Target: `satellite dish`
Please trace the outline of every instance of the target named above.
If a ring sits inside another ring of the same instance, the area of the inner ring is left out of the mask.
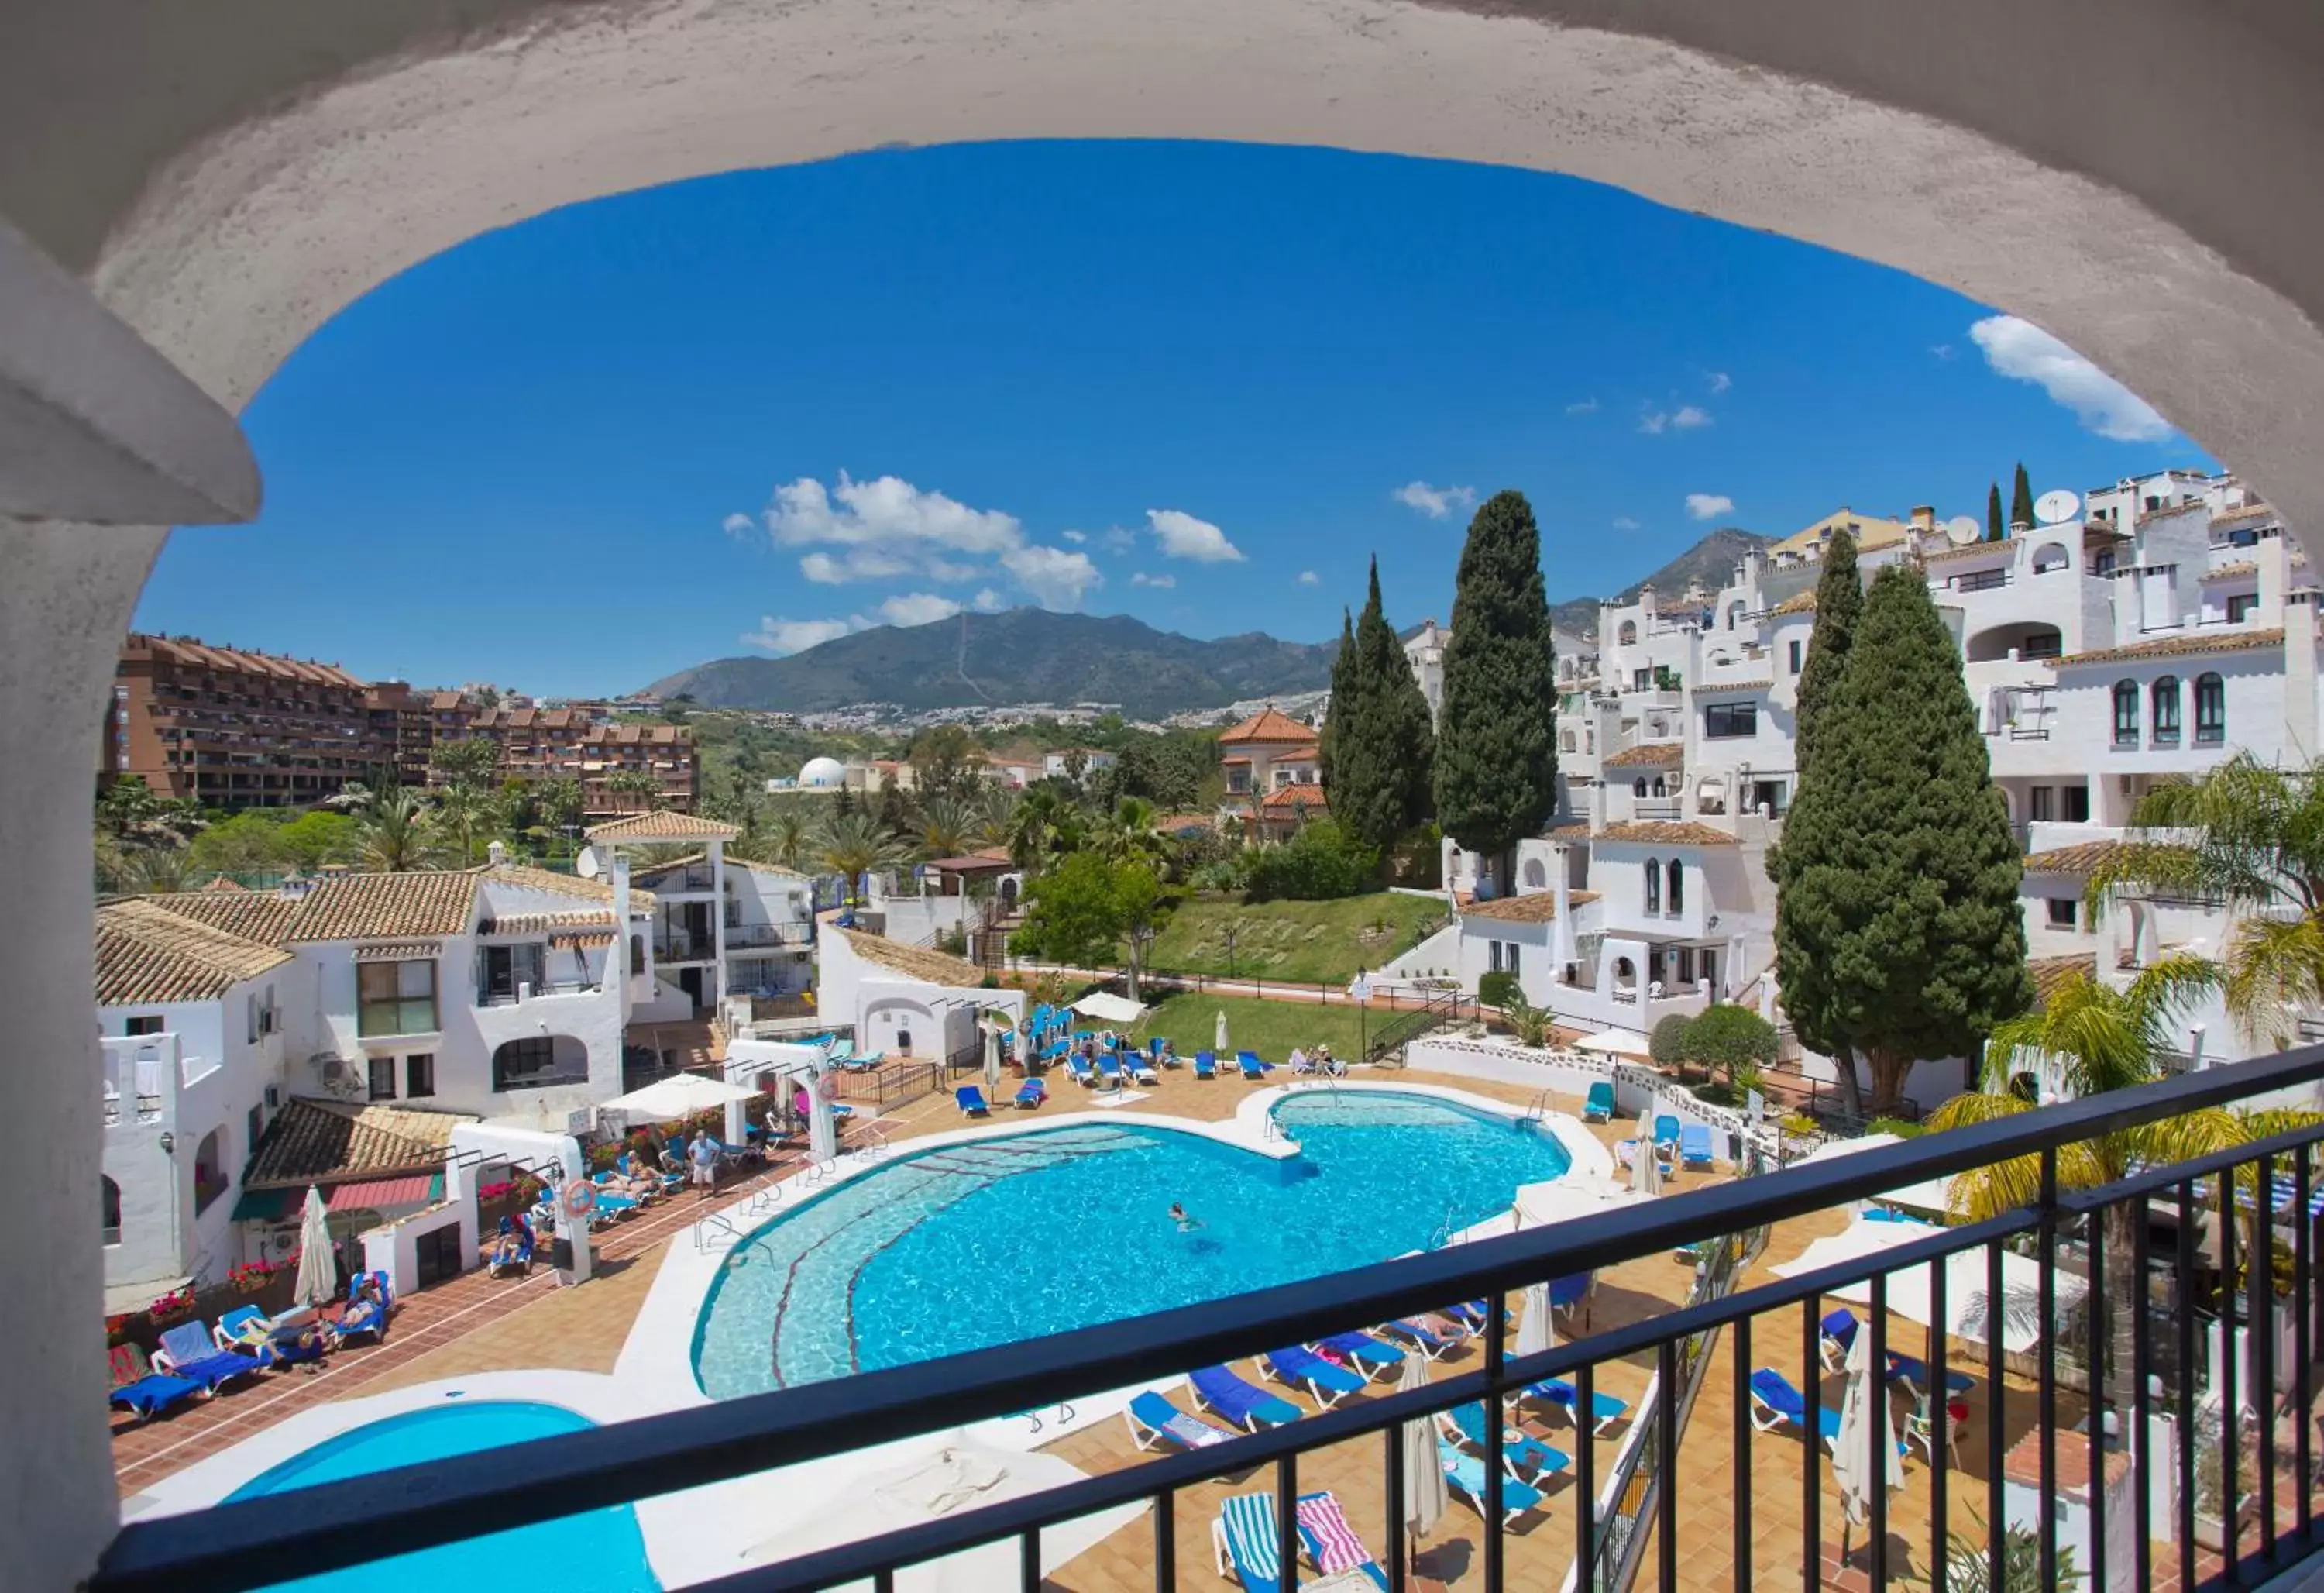
[[[2036,499],[2034,506],[2038,521],[2045,525],[2061,523],[2072,518],[2081,507],[2081,501],[2074,492],[2061,489],[2045,493]]]
[[[1981,540],[1983,530],[1976,520],[1967,515],[1959,515],[1945,523],[1943,528],[1948,540],[1955,545],[1967,545]]]
[[[602,862],[593,847],[584,847],[577,855],[575,861],[576,873],[580,878],[593,879],[597,878],[603,868]]]

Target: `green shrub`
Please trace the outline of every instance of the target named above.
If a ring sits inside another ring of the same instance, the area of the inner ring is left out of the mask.
[[[1892,1116],[1881,1116],[1870,1119],[1867,1125],[1867,1135],[1886,1134],[1904,1139],[1916,1138],[1928,1132],[1926,1125]]]
[[[1334,899],[1360,894],[1370,889],[1379,868],[1379,854],[1333,820],[1321,820],[1304,826],[1290,840],[1248,853],[1246,886],[1249,901]]]
[[[1480,1005],[1506,1009],[1514,1002],[1523,1002],[1523,997],[1517,974],[1496,969],[1482,976],[1478,980],[1478,999]]]
[[[1665,1067],[1674,1067],[1687,1059],[1686,1039],[1690,1020],[1683,1014],[1674,1014],[1663,1018],[1655,1026],[1649,1036],[1649,1054],[1655,1062]]]
[[[1741,1098],[1738,1091],[1729,1085],[1721,1082],[1710,1082],[1692,1087],[1692,1093],[1696,1098],[1706,1103],[1725,1107],[1735,1107],[1740,1104]]]
[[[1737,1070],[1748,1067],[1765,1068],[1775,1061],[1777,1042],[1775,1028],[1754,1010],[1730,1004],[1716,1004],[1688,1022],[1683,1037],[1685,1057],[1732,1078]]]

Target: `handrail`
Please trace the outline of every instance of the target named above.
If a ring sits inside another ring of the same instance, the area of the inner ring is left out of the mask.
[[[205,1593],[338,1570],[375,1558],[501,1531],[510,1520],[554,1518],[695,1487],[1067,1401],[1478,1297],[1501,1300],[1534,1283],[1618,1264],[2012,1158],[2049,1153],[2082,1140],[2324,1079],[2324,1046],[2309,1046],[1562,1223],[1034,1340],[643,1418],[632,1422],[318,1485],[302,1491],[296,1513],[257,1499],[125,1525],[104,1556],[90,1593]],[[705,1584],[735,1592],[842,1583],[1304,1451],[1709,1329],[2037,1227],[2053,1244],[2055,1202],[1559,1346],[1537,1356],[1504,1356],[1489,1337],[1483,1369],[1304,1419],[1278,1429]]]

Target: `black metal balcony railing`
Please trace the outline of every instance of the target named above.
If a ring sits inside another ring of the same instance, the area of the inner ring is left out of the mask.
[[[1701,1282],[1721,1264],[1715,1244],[1687,1306],[1533,1354],[1512,1354],[1499,1330],[1483,1334],[1481,1367],[1049,1491],[696,1584],[725,1593],[893,1582],[898,1569],[986,1543],[1017,1540],[1028,1593],[1038,1587],[1043,1531],[1118,1505],[1153,1506],[1152,1585],[1177,1586],[1176,1507],[1181,1489],[1270,1466],[1285,1566],[1299,1562],[1295,1513],[1301,1457],[1357,1437],[1380,1438],[1388,1588],[1407,1587],[1401,1424],[1564,1377],[1589,1412],[1598,1366],[1626,1357],[1658,1369],[1660,1399],[1603,1491],[1591,1442],[1577,1443],[1578,1486],[1555,1501],[1572,1512],[1582,1588],[1624,1588],[1658,1543],[1660,1588],[1676,1588],[1683,1521],[1697,1505],[1678,1496],[1675,1463],[1692,1424],[1704,1421],[1740,1480],[1764,1459],[1746,1402],[1755,1323],[1788,1311],[1804,1331],[1804,1354],[1784,1372],[1803,1378],[1811,1425],[1821,1400],[1818,1319],[1826,1292],[1868,1281],[1871,1365],[1886,1364],[1890,1279],[1956,1255],[1983,1257],[1987,1391],[1982,1478],[1947,1464],[1940,1440],[1926,1469],[1931,1538],[1913,1580],[1950,1589],[1948,1490],[1977,1485],[1987,1523],[2005,1523],[2005,1416],[2034,1412],[2042,1498],[2055,1499],[2061,1446],[2084,1444],[2096,1477],[2115,1421],[2133,1465],[2135,1586],[2172,1569],[2181,1589],[2257,1580],[2316,1551],[2311,1363],[2319,1316],[2310,1214],[2322,1127],[2303,1127],[2088,1190],[2059,1185],[2060,1152],[2097,1137],[2324,1079],[2324,1046],[2314,1046],[1761,1176],[1739,1179],[1583,1218],[1125,1321],[301,1489],[295,1512],[269,1498],[126,1525],[89,1585],[93,1593],[202,1593],[314,1575],[535,1520],[634,1501],[1057,1403],[1473,1299],[1499,1328],[1527,1285],[1731,1236],[1933,1178],[2024,1157],[2039,1169],[2032,1205],[1821,1270],[1726,1295]],[[2219,1407],[2218,1433],[2201,1441],[2255,1480],[2256,1513],[2230,1534],[2225,1562],[2198,1559],[2195,1488],[2179,1489],[2173,1568],[2155,1565],[2149,1475],[2167,1464],[2198,1476],[2198,1393]],[[1802,1442],[1800,1549],[1770,1565],[1745,1481],[1714,1541],[1738,1588],[1818,1582],[1829,1515],[1818,1443]],[[2038,1257],[2040,1341],[2015,1391],[2005,1384],[2006,1246]],[[1473,1523],[1483,1588],[1508,1588],[1502,1422],[1483,1422],[1484,1499]],[[2256,1399],[2238,1397],[2233,1352],[2217,1389],[2199,1390],[2198,1313],[2232,1329],[2251,1323]],[[1875,1487],[1861,1542],[1872,1589],[1904,1580],[1886,1489]],[[2271,1264],[2239,1269],[2240,1222],[2215,1221],[2216,1270],[2196,1268],[2200,1219],[2235,1209],[2269,1237]],[[2109,1248],[2126,1230],[2138,1299],[2123,1336],[2108,1330]],[[2157,1209],[2178,1218],[2166,1315],[2153,1305],[2149,1221]],[[2105,1489],[2091,1495],[2081,1587],[2108,1587]],[[2058,1332],[2058,1273],[2078,1258],[2089,1273],[2085,1329]],[[2122,1399],[2073,1432],[2060,1426],[2065,1378]],[[1701,1374],[1730,1329],[1732,1408],[1705,1412]],[[2041,1586],[2061,1588],[2058,1510],[2043,1509],[2037,1529]],[[2273,1329],[2288,1312],[2292,1350],[2288,1388],[2278,1400]],[[1946,1386],[1949,1339],[1932,1332],[1925,1346],[1929,1387]],[[1941,1264],[1930,1268],[1932,1321],[1953,1323]],[[1997,1529],[1978,1553],[1997,1590],[2007,1543]],[[2176,1416],[2175,1457],[2154,1449],[2149,1415]],[[2267,1190],[2265,1223],[2252,1219],[2252,1191]],[[2255,1448],[2241,1412],[2265,1412]]]
[[[812,927],[807,925],[785,925],[770,923],[728,924],[724,931],[724,943],[729,952],[743,949],[807,945],[811,941]]]

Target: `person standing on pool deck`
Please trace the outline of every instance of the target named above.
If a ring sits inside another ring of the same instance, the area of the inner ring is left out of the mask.
[[[693,1172],[693,1181],[703,1192],[703,1199],[711,1198],[715,1189],[715,1172],[718,1153],[716,1145],[706,1130],[696,1135],[688,1152]]]

